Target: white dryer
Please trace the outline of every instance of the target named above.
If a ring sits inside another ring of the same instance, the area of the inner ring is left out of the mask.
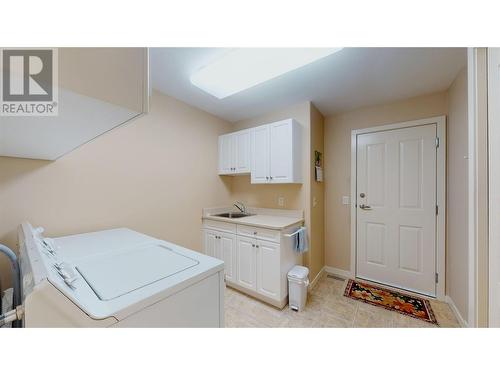
[[[75,235],[50,239],[43,236],[43,228],[34,228],[28,223],[23,223],[19,228],[20,257],[25,327],[224,327],[224,265],[222,261],[182,247],[124,228]]]

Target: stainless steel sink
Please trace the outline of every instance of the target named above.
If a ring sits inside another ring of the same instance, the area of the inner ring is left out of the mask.
[[[212,215],[214,216],[228,218],[240,218],[245,217],[252,216],[255,214],[239,213],[232,212],[228,213],[224,213]]]

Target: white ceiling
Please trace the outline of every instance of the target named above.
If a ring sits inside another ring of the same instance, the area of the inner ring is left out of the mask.
[[[150,52],[152,87],[157,90],[229,121],[233,122],[253,117],[300,102],[310,100],[325,116],[362,107],[381,104],[412,97],[446,90],[450,85],[462,67],[466,66],[466,48],[346,48],[335,54],[226,98],[218,99],[204,92],[190,83],[191,74],[228,50],[221,48],[152,48]]]

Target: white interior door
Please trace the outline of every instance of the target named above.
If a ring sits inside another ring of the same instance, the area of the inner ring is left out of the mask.
[[[500,327],[500,223],[500,219],[498,205],[500,201],[500,90],[500,48],[488,48],[488,149],[489,169],[488,173],[489,177],[489,298],[489,327]]]
[[[436,295],[436,138],[437,128],[436,124],[398,129],[357,135],[356,238],[356,276],[365,279],[433,296]]]
[[[253,129],[252,136],[252,160],[251,183],[267,183],[269,180],[269,125],[263,125]]]

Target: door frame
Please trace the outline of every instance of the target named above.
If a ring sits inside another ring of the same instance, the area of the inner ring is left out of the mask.
[[[488,101],[487,105],[488,133],[487,132],[488,153],[488,241],[488,327],[500,327],[500,321],[498,317],[498,307],[500,303],[498,295],[498,272],[500,268],[499,259],[500,234],[498,230],[500,223],[498,215],[498,202],[500,197],[500,193],[499,152],[498,146],[500,138],[500,133],[498,129],[500,122],[500,113],[497,106],[492,104],[497,102],[500,97],[500,90],[493,80],[498,78],[498,74],[500,55],[500,50],[497,48],[488,48],[487,53],[487,83]]]
[[[357,194],[356,190],[357,182],[357,137],[358,135],[412,127],[436,124],[439,147],[437,148],[436,171],[436,198],[439,209],[436,221],[436,271],[439,276],[436,285],[436,298],[439,300],[445,300],[445,296],[446,266],[445,262],[446,216],[446,115],[417,120],[390,124],[360,129],[355,129],[351,131],[351,260],[350,273],[352,278],[356,278],[356,252],[357,248],[356,244],[357,234]]]

